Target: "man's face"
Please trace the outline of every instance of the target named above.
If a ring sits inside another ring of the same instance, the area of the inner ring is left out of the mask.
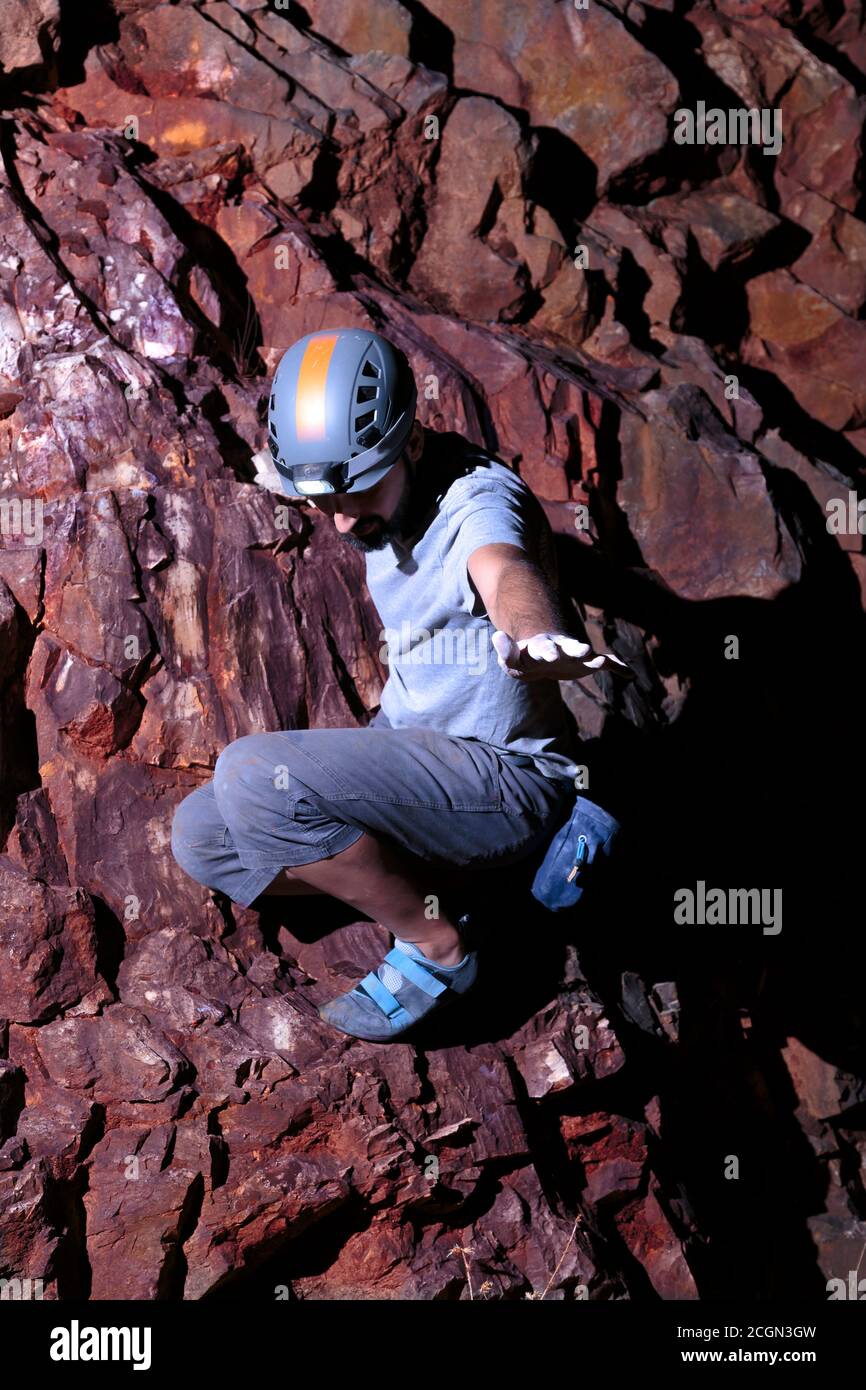
[[[332,518],[338,532],[346,542],[358,550],[366,552],[382,549],[392,537],[400,536],[400,528],[409,510],[410,477],[404,455],[373,488],[363,491],[318,496],[311,500],[316,508]]]

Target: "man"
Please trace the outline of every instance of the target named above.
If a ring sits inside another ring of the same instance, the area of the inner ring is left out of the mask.
[[[601,668],[632,675],[616,657],[598,656],[569,635],[555,596],[556,566],[550,530],[539,502],[513,472],[481,451],[449,452],[415,420],[416,388],[407,358],[379,334],[355,329],[333,329],[306,335],[285,353],[274,377],[269,419],[270,450],[289,496],[310,498],[348,543],[365,554],[368,590],[383,622],[388,675],[378,714],[368,728],[295,730],[247,735],[230,744],[217,759],[213,781],[185,798],[173,816],[172,845],[176,860],[195,878],[247,907],[260,895],[327,893],[358,909],[394,934],[393,949],[356,987],[320,1009],[320,1015],[346,1034],[377,1041],[390,1041],[471,989],[478,975],[477,951],[464,940],[465,922],[440,896],[450,868],[471,865],[490,869],[519,860],[551,839],[570,806],[575,772],[573,730],[557,681],[584,677]]]

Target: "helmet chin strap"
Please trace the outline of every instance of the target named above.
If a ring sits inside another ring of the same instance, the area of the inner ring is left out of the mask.
[[[420,467],[423,462],[423,450],[424,440],[422,436],[422,451],[415,460],[410,455],[408,449],[403,454],[407,472],[407,489],[399,508],[400,514],[400,534],[405,537],[413,535],[429,510],[432,497],[424,472]]]
[[[415,488],[415,473],[414,464],[408,453],[404,451],[403,458],[406,469],[406,480],[392,520],[392,525],[396,525],[397,533],[401,539],[407,534],[407,527],[411,525],[416,503]]]
[[[422,427],[420,442],[420,447],[417,459],[413,459],[409,454],[408,447],[405,453],[411,484],[416,490],[419,479],[418,473],[419,466],[423,461],[424,450],[426,442],[426,436]]]

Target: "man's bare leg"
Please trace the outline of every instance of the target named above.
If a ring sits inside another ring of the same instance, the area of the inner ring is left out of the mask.
[[[467,952],[456,924],[445,910],[440,910],[437,920],[428,920],[424,912],[431,894],[431,876],[445,877],[421,860],[392,844],[364,832],[357,841],[339,854],[313,863],[282,869],[265,891],[266,896],[299,893],[324,892],[358,909],[387,928],[397,938],[412,942],[430,959],[447,966],[457,964]]]
[[[316,888],[297,879],[288,878],[288,870],[282,869],[264,891],[264,896],[327,895],[323,889]]]

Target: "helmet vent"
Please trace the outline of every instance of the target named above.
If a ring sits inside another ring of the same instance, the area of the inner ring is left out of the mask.
[[[355,427],[357,433],[362,430],[367,426],[372,423],[375,418],[375,411],[370,410],[355,418]]]
[[[378,386],[369,385],[359,387],[357,391],[356,398],[357,402],[364,402],[375,399],[378,395],[379,390]]]
[[[380,370],[369,360],[364,363],[361,374],[365,376],[378,378],[380,375]]]

